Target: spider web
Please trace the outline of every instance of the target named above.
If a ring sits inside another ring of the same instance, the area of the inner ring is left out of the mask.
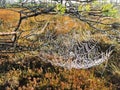
[[[100,64],[104,62],[109,59],[110,56],[112,52],[112,49],[110,45],[106,50],[102,50],[102,48],[99,43],[100,42],[94,41],[96,40],[91,39],[84,41],[80,41],[80,40],[75,38],[76,35],[70,34],[63,34],[56,36],[52,35],[54,34],[47,33],[46,35],[45,33],[44,41],[43,39],[44,43],[42,47],[41,45],[41,50],[39,51],[43,51],[44,55],[42,53],[43,58],[41,59],[44,61],[49,62],[54,65],[63,67],[71,69],[72,68],[80,69],[84,69],[92,67]],[[41,55],[40,56],[41,58]],[[53,58],[50,58],[51,57]]]

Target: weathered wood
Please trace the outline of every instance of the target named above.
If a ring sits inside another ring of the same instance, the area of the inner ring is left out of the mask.
[[[18,33],[16,32],[0,32],[0,36],[14,35]]]
[[[15,51],[15,47],[16,47],[16,41],[15,41],[17,36],[17,32],[14,31],[14,32],[0,32],[0,53],[14,52]],[[14,48],[11,50],[11,48]],[[10,37],[9,36],[10,36]],[[10,50],[9,50],[10,49]]]

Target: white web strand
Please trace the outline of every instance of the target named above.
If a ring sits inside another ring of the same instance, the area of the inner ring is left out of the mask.
[[[46,41],[46,44],[43,44],[48,46],[51,48],[46,48],[50,50],[45,50],[45,48],[42,49],[42,51],[46,51],[44,53],[48,54],[52,56],[54,57],[51,59],[47,58],[49,59],[45,59],[42,61],[46,61],[49,62],[54,65],[64,67],[69,69],[73,68],[80,69],[84,69],[92,67],[100,64],[106,61],[110,56],[112,52],[111,46],[110,48],[109,48],[105,51],[103,51],[97,41],[92,40],[84,41],[80,41],[74,38],[72,35],[68,34],[63,34],[65,35],[60,35],[55,38],[57,39],[53,39],[51,36],[53,35],[49,35],[49,37],[46,35],[49,39],[43,40]],[[45,55],[44,57],[46,57]]]
[[[57,59],[58,58],[54,58],[54,60],[49,60],[47,61],[54,65],[64,67],[71,69],[72,68],[80,69],[84,69],[92,67],[100,64],[106,61],[106,59],[107,61],[112,51],[111,49],[110,52],[104,52],[106,53],[102,52],[100,53],[96,52],[92,53],[94,52],[92,50],[91,52],[84,54],[85,53],[79,54],[76,53],[76,54],[72,52],[69,53],[71,54],[72,53],[74,57],[75,55],[75,59],[69,59],[65,61],[61,58]],[[93,56],[94,57],[90,57],[89,54],[92,54]],[[88,58],[87,56],[88,54]]]

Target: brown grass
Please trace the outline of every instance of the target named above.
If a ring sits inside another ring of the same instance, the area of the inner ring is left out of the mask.
[[[11,60],[15,58],[11,57],[3,58],[0,60],[0,90],[8,90],[12,89],[25,90],[53,90],[50,88],[54,88],[56,90],[66,90],[64,89],[71,90],[114,90],[113,84],[110,82],[109,84],[105,78],[102,78],[98,76],[96,76],[94,68],[86,70],[78,70],[74,69],[70,70],[59,67],[55,67],[48,63],[47,64],[43,62],[38,57],[34,56],[30,57],[30,55],[23,59],[21,53],[20,55],[16,54],[17,55],[18,55],[20,61],[18,62]],[[55,30],[57,34],[69,32],[71,30],[79,30],[82,32],[91,30],[90,29],[90,27],[85,23],[76,19],[73,19],[68,16],[52,15],[40,15],[35,18],[39,21],[45,21],[45,22],[40,23],[36,22],[34,18],[30,18],[23,21],[21,26],[20,29],[24,31],[34,29],[35,27],[39,27],[39,30],[41,30],[41,28],[46,22],[47,21],[49,21],[49,25],[47,26],[46,30]],[[14,30],[14,28],[17,24],[17,22],[19,19],[19,14],[13,11],[8,10],[4,9],[0,9],[0,20],[1,18],[4,22],[5,23],[1,26],[0,27],[0,31],[5,31]],[[107,43],[112,42],[106,36],[102,36],[100,33],[90,36],[96,39],[96,40],[100,40]],[[26,32],[22,35],[26,35],[30,32]],[[11,27],[6,25],[11,25],[12,27],[13,28],[8,28]],[[23,40],[19,41],[23,44]],[[27,41],[24,43],[27,44]],[[110,80],[110,78],[108,77],[109,79],[107,80]]]

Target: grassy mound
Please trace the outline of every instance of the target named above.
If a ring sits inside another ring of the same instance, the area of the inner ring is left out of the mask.
[[[44,31],[52,30],[55,31],[55,35],[61,34],[62,33],[66,33],[72,30],[76,30],[80,31],[80,35],[82,35],[81,40],[87,40],[90,38],[92,38],[102,43],[101,45],[105,44],[107,45],[114,44],[115,48],[113,53],[109,61],[98,66],[93,68],[84,70],[72,69],[71,70],[57,66],[53,66],[51,63],[47,63],[43,62],[42,57],[38,56],[39,54],[40,56],[40,52],[30,52],[16,53],[15,55],[7,54],[0,54],[0,90],[14,90],[12,89],[21,90],[49,90],[47,89],[54,90],[63,90],[63,89],[67,90],[71,89],[72,90],[102,90],[113,90],[118,89],[120,88],[119,84],[120,72],[120,52],[120,47],[118,43],[117,44],[112,41],[107,37],[99,33],[90,35],[89,32],[93,30],[85,23],[76,19],[70,18],[69,16],[51,15],[41,15],[39,16],[27,19],[23,21],[19,30],[24,32],[21,36],[18,42],[19,44],[26,45],[31,44],[38,45],[43,42],[36,43],[38,42],[29,42],[26,38],[22,38],[29,34],[31,34],[31,31],[34,31],[34,34],[40,34],[44,35],[45,32],[40,33],[47,21],[49,23],[45,29]],[[2,9],[0,9],[0,32],[7,31],[12,31],[15,27],[16,26],[19,19],[19,14],[13,11]]]

